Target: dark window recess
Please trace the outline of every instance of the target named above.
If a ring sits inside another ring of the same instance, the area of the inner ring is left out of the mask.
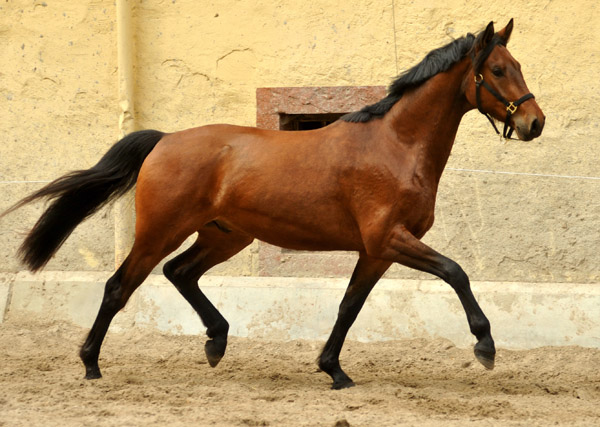
[[[280,130],[294,131],[311,130],[324,127],[338,120],[342,116],[347,113],[336,113],[314,114],[290,114],[280,113]]]

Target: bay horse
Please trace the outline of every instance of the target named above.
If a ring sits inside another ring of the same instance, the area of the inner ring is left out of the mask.
[[[206,357],[214,368],[225,354],[229,324],[198,287],[198,280],[210,268],[232,257],[256,239],[285,248],[316,251],[339,250],[359,252],[358,261],[339,309],[337,320],[318,360],[319,368],[331,376],[335,390],[355,385],[339,364],[339,355],[347,333],[376,283],[393,262],[435,275],[449,284],[455,291],[464,308],[470,329],[476,340],[474,355],[487,369],[494,367],[495,349],[489,322],[471,291],[468,277],[457,263],[435,251],[420,240],[433,224],[437,189],[463,115],[476,107],[491,120],[505,120],[505,138],[515,130],[520,140],[527,141],[540,136],[546,119],[524,81],[519,64],[506,49],[513,27],[513,20],[496,34],[492,21],[481,33],[467,35],[433,51],[392,83],[386,97],[321,129],[306,131],[276,131],[228,125],[211,125],[170,133],[148,130],[133,132],[116,143],[93,167],[64,175],[15,204],[8,212],[40,198],[52,201],[29,233],[18,251],[22,260],[31,271],[41,270],[79,223],[135,185],[136,224],[134,245],[123,263],[107,281],[99,311],[80,352],[88,379],[101,378],[98,356],[111,321],[160,261],[180,246],[188,236],[198,233],[193,245],[164,265],[164,274],[193,307],[207,328]]]

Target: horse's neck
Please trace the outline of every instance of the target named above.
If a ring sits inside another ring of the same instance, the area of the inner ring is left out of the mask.
[[[464,60],[454,66],[447,72],[436,75],[419,87],[406,93],[385,117],[394,129],[397,137],[397,142],[417,151],[421,164],[417,165],[420,173],[425,174],[439,180],[450,154],[461,119],[470,108],[462,89],[468,65]]]

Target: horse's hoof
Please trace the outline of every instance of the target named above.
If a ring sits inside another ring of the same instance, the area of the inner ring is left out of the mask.
[[[348,378],[347,380],[338,381],[334,381],[332,388],[334,390],[339,390],[353,387],[356,385],[355,384],[352,380]]]
[[[494,368],[495,360],[495,356],[496,352],[494,343],[491,337],[485,337],[476,343],[474,347],[474,353],[477,359],[486,369],[491,370]]]
[[[209,365],[213,368],[217,366],[224,355],[227,342],[226,341],[221,341],[217,342],[214,339],[206,341],[205,346],[205,351],[206,355]]]
[[[85,379],[90,380],[103,378],[99,368],[97,367],[86,368],[86,372]]]
[[[350,377],[349,377],[340,369],[331,376],[334,381],[332,385],[332,389],[339,390],[348,388],[356,386],[355,384]]]
[[[487,352],[482,350],[476,349],[475,348],[474,352],[477,359],[486,369],[490,370],[494,369],[495,363],[495,353]]]

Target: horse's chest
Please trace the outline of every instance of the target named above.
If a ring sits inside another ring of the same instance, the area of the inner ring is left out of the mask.
[[[416,237],[421,238],[432,226],[434,222],[435,198],[435,192],[421,189],[422,190],[412,189],[409,191],[400,192],[397,201],[396,207],[391,213],[392,218],[390,218],[390,223],[400,223]]]

